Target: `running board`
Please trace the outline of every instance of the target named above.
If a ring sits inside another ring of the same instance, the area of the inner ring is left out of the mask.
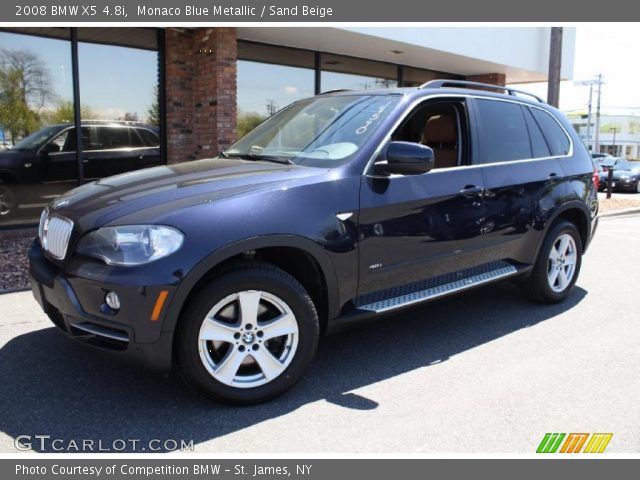
[[[413,284],[366,295],[360,298],[358,309],[377,313],[384,312],[440,297],[508,277],[518,273],[518,268],[506,262],[493,262],[489,264],[438,277]]]

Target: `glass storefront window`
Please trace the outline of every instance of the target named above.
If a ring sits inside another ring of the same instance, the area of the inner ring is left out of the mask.
[[[78,169],[82,168],[84,178],[88,180],[155,165],[162,163],[158,127],[147,123],[159,119],[157,96],[158,67],[157,30],[141,28],[78,28],[78,64],[79,68],[83,151],[91,153],[78,162],[76,155],[76,137],[74,127],[74,103],[71,53],[70,28],[26,27],[0,31],[0,227],[36,224],[43,207],[57,196],[78,185]],[[126,44],[136,47],[113,46]]]
[[[77,167],[75,163],[58,168],[58,161],[53,150],[60,149],[60,145],[46,146],[65,127],[61,124],[73,110],[73,97],[69,29],[49,29],[57,38],[46,38],[4,31],[0,31],[0,152],[0,227],[36,223],[42,209],[51,199],[76,185],[77,181]]]
[[[238,41],[237,81],[237,133],[239,139],[268,117],[295,101],[314,95],[314,54],[308,51],[249,42]]]
[[[239,139],[265,119],[293,102],[314,95],[314,71],[310,69],[239,60],[237,67],[237,93],[238,111],[237,128]]]
[[[322,54],[322,63],[321,90],[326,91],[341,89],[353,89],[358,90],[363,89],[386,88],[392,88],[397,86],[397,66],[391,64],[335,55],[329,54]]]

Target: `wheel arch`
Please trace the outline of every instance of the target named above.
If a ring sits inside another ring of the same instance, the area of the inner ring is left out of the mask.
[[[578,201],[573,201],[563,205],[555,211],[548,221],[546,230],[539,243],[537,250],[538,255],[548,232],[551,227],[560,220],[565,220],[575,225],[578,231],[580,236],[582,253],[584,253],[588,244],[591,233],[591,212],[587,206],[582,202]]]
[[[201,261],[182,281],[168,306],[163,326],[163,332],[170,332],[175,330],[181,314],[189,299],[215,274],[226,267],[252,259],[270,263],[286,271],[303,285],[317,305],[322,323],[326,324],[327,319],[337,315],[339,308],[337,279],[331,262],[321,246],[306,238],[289,235],[275,235],[244,240],[222,247]],[[314,273],[320,276],[318,285],[311,285]],[[313,268],[311,273],[307,267]],[[288,254],[284,259],[282,254]]]

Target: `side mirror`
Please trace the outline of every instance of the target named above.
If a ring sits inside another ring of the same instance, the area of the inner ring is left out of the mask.
[[[56,153],[61,151],[60,146],[54,143],[49,143],[42,148],[41,152],[45,154]]]
[[[429,147],[418,143],[399,141],[394,141],[389,143],[383,153],[383,160],[379,161],[375,163],[375,168],[386,174],[417,175],[429,172],[434,167],[434,151]]]

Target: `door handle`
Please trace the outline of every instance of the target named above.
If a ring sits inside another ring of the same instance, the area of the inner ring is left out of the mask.
[[[559,179],[559,177],[557,173],[555,172],[551,172],[550,174],[549,172],[547,179],[553,181],[558,181]]]
[[[83,161],[84,164],[88,164],[90,160],[89,158],[84,158]]]
[[[482,195],[484,191],[484,188],[482,187],[477,186],[473,185],[466,185],[459,193],[463,196],[469,198],[477,197]]]

